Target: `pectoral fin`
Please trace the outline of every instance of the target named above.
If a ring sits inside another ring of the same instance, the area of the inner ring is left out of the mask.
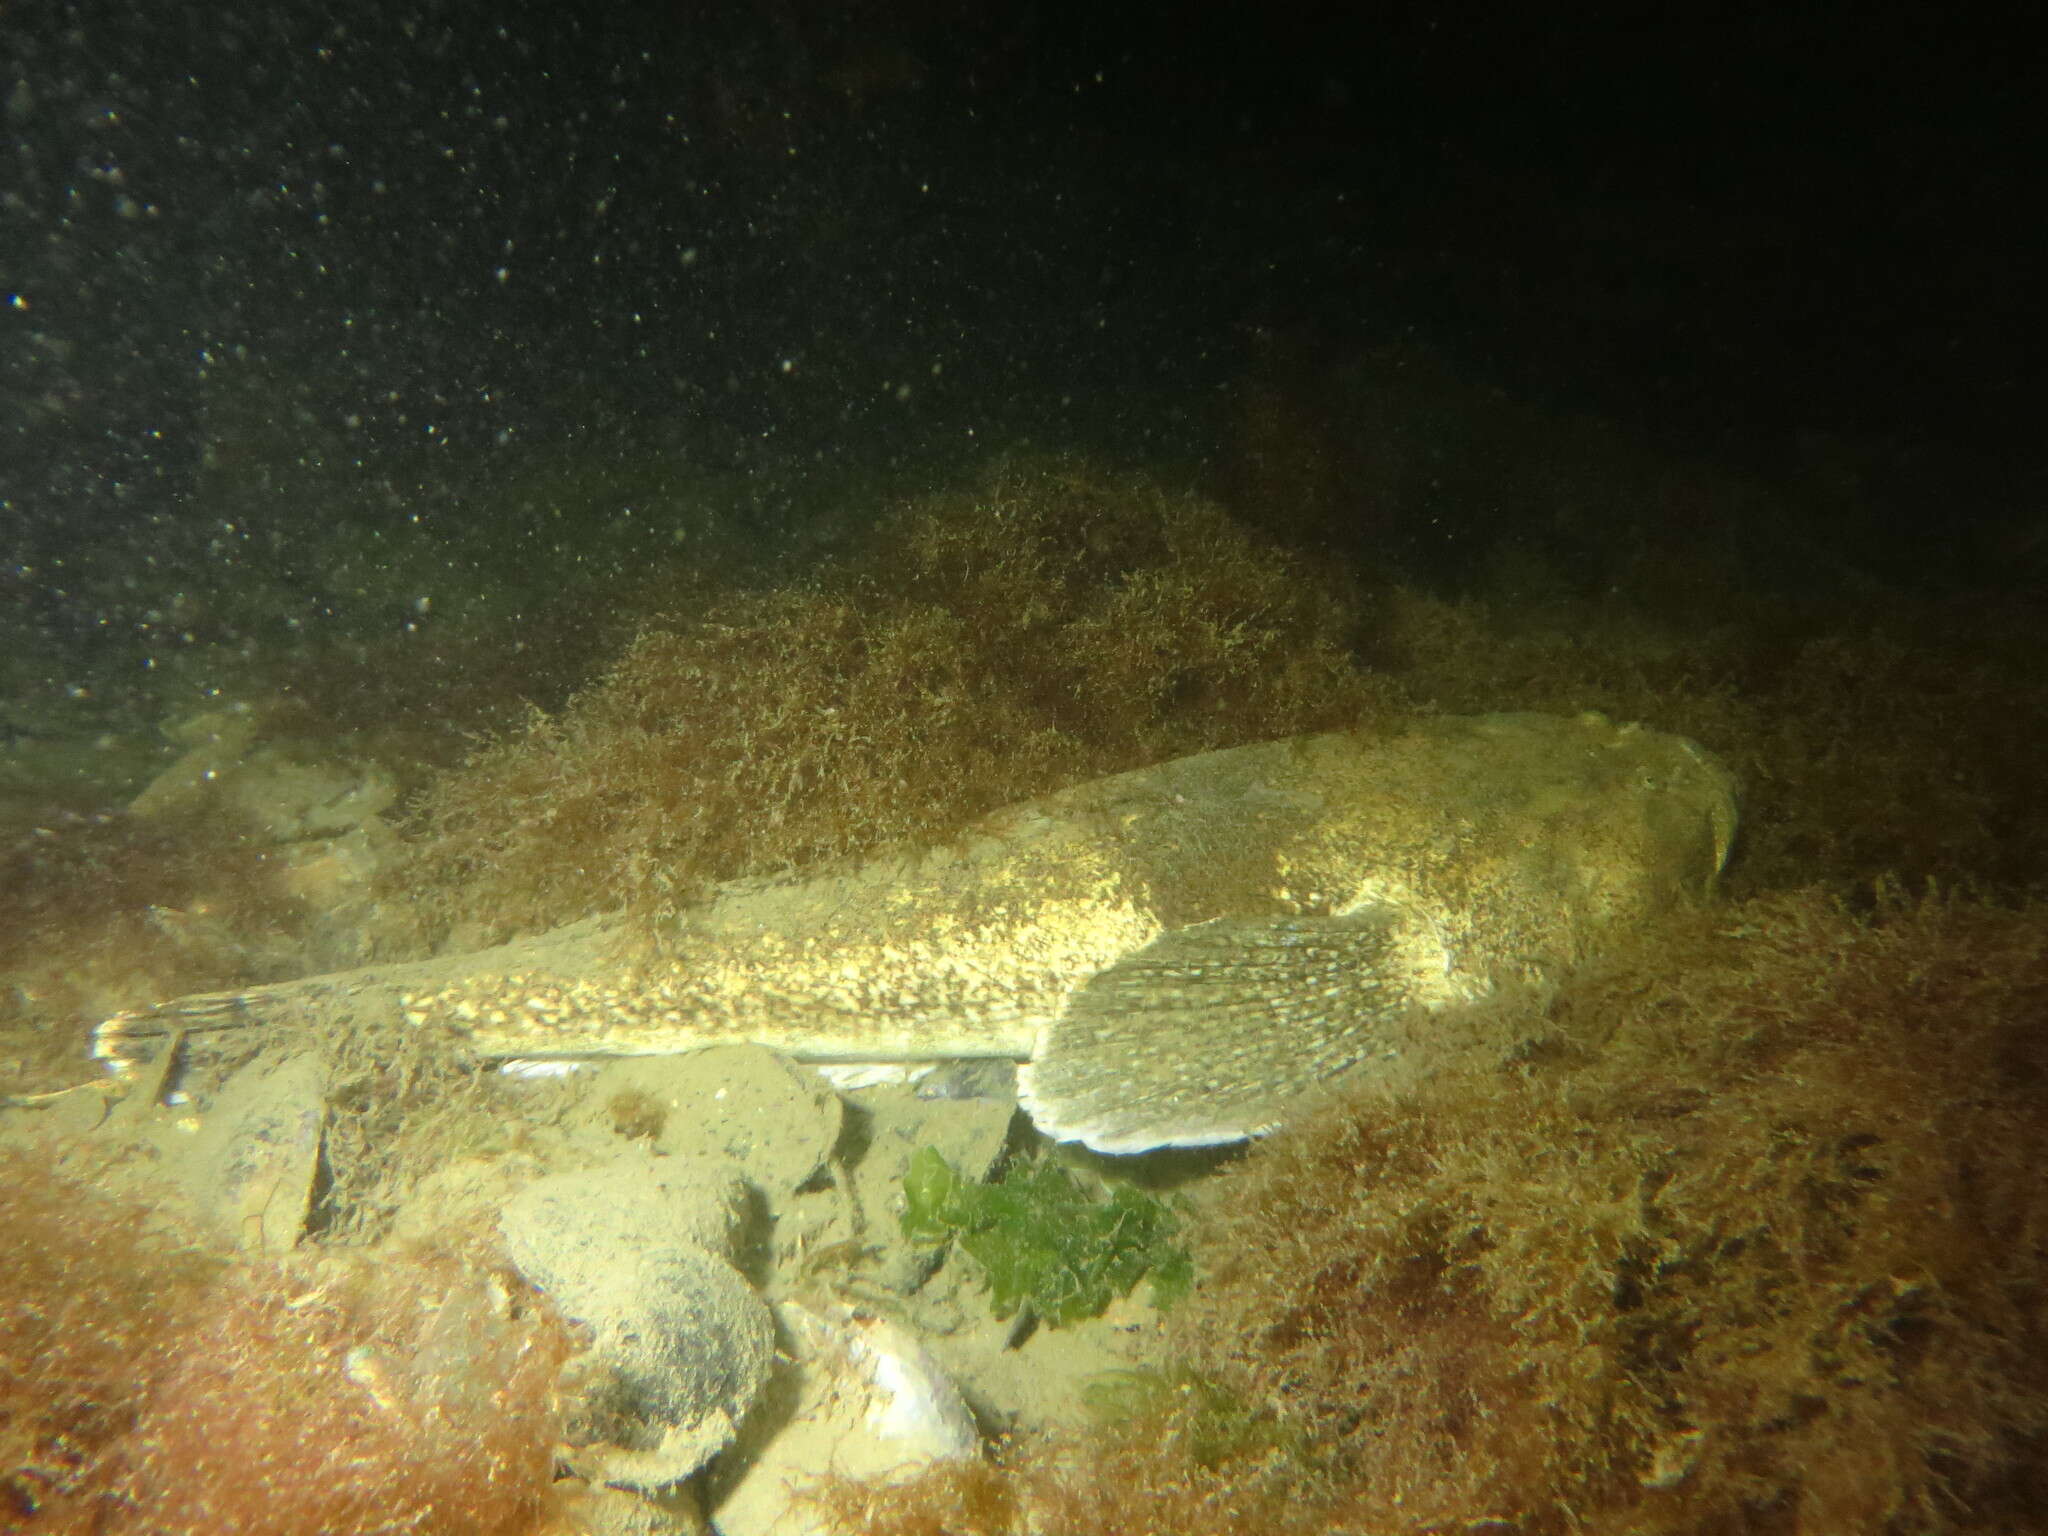
[[[1418,1005],[1416,921],[1396,908],[1380,907],[1353,916],[1215,921],[1170,932],[1084,983],[1046,1031],[1033,1060],[1019,1073],[1020,1100],[1041,1130],[1112,1154],[1230,1142],[1271,1130],[1303,1091],[1375,1053],[1400,1019]],[[1441,949],[1426,935],[1418,946],[1434,956],[1441,975]]]

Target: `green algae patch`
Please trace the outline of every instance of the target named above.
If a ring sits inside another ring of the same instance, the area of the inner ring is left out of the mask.
[[[967,1180],[936,1150],[926,1146],[915,1153],[905,1177],[904,1234],[916,1242],[937,1244],[953,1239],[987,1273],[994,1315],[1007,1318],[1025,1307],[1051,1327],[1095,1316],[1149,1275],[1154,1304],[1165,1308],[1187,1293],[1193,1278],[1189,1254],[1174,1242],[1180,1221],[1168,1204],[1133,1188],[1119,1186],[1103,1198],[1091,1194],[1065,1168],[1045,1159],[1014,1168],[997,1184]]]

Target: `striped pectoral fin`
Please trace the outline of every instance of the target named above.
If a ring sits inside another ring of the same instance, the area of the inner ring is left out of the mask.
[[[1171,932],[1087,981],[1046,1031],[1033,1060],[1019,1073],[1020,1100],[1042,1131],[1110,1154],[1231,1142],[1274,1129],[1304,1091],[1376,1052],[1388,1026],[1417,1005],[1411,924],[1398,910],[1379,908],[1354,916],[1216,921]]]

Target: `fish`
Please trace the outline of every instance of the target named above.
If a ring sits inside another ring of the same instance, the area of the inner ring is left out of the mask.
[[[384,1025],[428,1031],[483,1058],[555,1059],[677,1053],[744,1041],[818,1063],[1006,1058],[1018,1063],[1018,1102],[1045,1135],[1113,1154],[1236,1142],[1277,1129],[1313,1088],[1395,1054],[1423,1052],[1445,1018],[1517,984],[1549,982],[1662,913],[1711,900],[1736,834],[1738,794],[1730,769],[1692,740],[1598,714],[1438,716],[1218,749],[1080,784],[994,813],[952,838],[804,871],[733,881],[653,931],[623,915],[604,915],[478,951],[172,1000],[109,1018],[95,1030],[95,1054],[119,1071],[146,1059],[169,1038],[295,1023],[322,1033]]]

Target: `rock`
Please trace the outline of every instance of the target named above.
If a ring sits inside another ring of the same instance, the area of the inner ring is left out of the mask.
[[[185,1154],[175,1165],[196,1206],[210,1224],[246,1250],[279,1253],[293,1248],[304,1230],[320,1159],[325,1116],[326,1073],[315,1054],[301,1053],[279,1059],[260,1059],[228,1079],[201,1117]]]
[[[341,835],[292,843],[275,851],[271,864],[284,897],[305,914],[296,945],[301,964],[337,968],[366,963],[387,939],[405,940],[412,914],[377,901],[376,878],[390,857],[397,838],[385,822],[373,819]]]
[[[499,1223],[513,1263],[573,1321],[587,1325],[592,1342],[564,1379],[576,1402],[571,1414],[572,1470],[595,1481],[652,1490],[684,1479],[732,1442],[739,1423],[769,1377],[775,1334],[767,1307],[734,1267],[696,1239],[729,1233],[735,1176],[703,1183],[674,1178],[650,1159],[631,1159],[596,1169],[541,1178],[507,1204]]]
[[[634,1255],[665,1253],[679,1246],[698,1248],[729,1259],[748,1206],[748,1186],[732,1166],[707,1159],[630,1156],[581,1170],[551,1174],[530,1184],[509,1202],[500,1223],[516,1260],[535,1283],[551,1289],[558,1284],[581,1284],[584,1277]],[[529,1261],[550,1278],[527,1267]]]
[[[625,1143],[638,1142],[662,1156],[732,1161],[776,1211],[786,1196],[812,1180],[827,1160],[841,1133],[843,1105],[815,1073],[757,1045],[718,1046],[681,1056],[629,1058],[606,1064],[591,1074],[564,1123],[572,1130],[604,1130]]]
[[[489,1230],[510,1200],[546,1171],[546,1163],[524,1151],[510,1154],[456,1156],[424,1172],[412,1182],[392,1220],[386,1241],[396,1246],[430,1246],[450,1232]],[[544,1134],[539,1127],[534,1129],[534,1137]]]
[[[902,1477],[942,1459],[975,1455],[981,1442],[972,1415],[951,1381],[908,1328],[834,1303],[809,1306],[787,1301],[778,1308],[791,1340],[795,1364],[779,1378],[768,1404],[747,1426],[738,1449],[713,1475],[713,1523],[722,1536],[824,1536],[833,1529],[805,1504],[805,1489],[825,1471],[879,1482]]]
[[[704,1536],[709,1529],[699,1507],[694,1485],[687,1485],[650,1497],[629,1490],[584,1484],[563,1478],[550,1489],[550,1517],[539,1536]]]
[[[205,712],[166,726],[164,733],[184,749],[176,760],[156,776],[130,803],[130,812],[139,818],[158,817],[188,808],[210,792],[220,779],[238,766],[259,733],[259,722],[254,711],[244,704]]]
[[[231,806],[278,844],[342,835],[376,817],[397,801],[398,788],[395,778],[380,766],[364,761],[331,761],[309,754],[304,756],[282,747],[260,747],[226,778],[223,794]]]
[[[186,811],[209,801],[222,805],[233,817],[278,844],[338,836],[367,823],[395,803],[399,790],[394,776],[372,762],[329,760],[318,743],[263,742],[265,723],[254,708],[239,705],[190,717],[165,730],[185,750],[130,803],[131,814],[148,819]]]

